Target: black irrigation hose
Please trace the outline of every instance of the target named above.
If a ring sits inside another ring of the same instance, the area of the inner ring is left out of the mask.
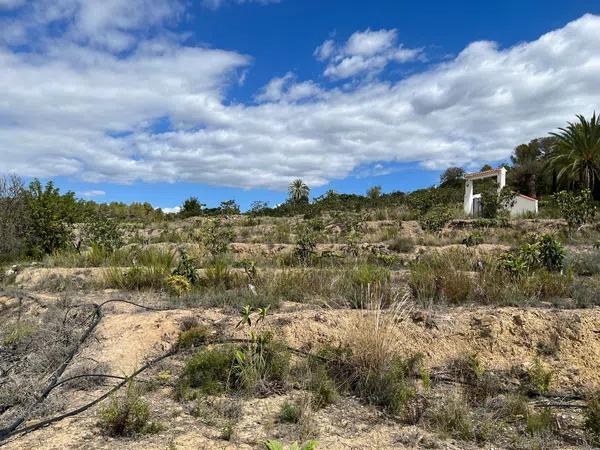
[[[94,311],[89,317],[94,319],[91,324],[86,330],[80,338],[78,343],[67,356],[63,362],[53,373],[45,389],[40,393],[36,399],[26,410],[24,414],[14,420],[11,424],[4,428],[0,429],[0,443],[8,437],[24,429],[16,430],[20,425],[28,419],[33,408],[41,403],[45,400],[52,390],[62,383],[58,381],[66,369],[81,347],[99,324],[103,317],[102,308],[109,303],[125,303],[148,310],[155,311],[165,311],[170,310],[156,308],[121,299],[111,299],[99,304],[79,305],[84,306],[90,305],[94,307]]]

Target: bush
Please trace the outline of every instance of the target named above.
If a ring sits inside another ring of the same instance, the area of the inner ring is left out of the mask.
[[[388,245],[389,250],[396,252],[403,253],[409,253],[413,251],[415,247],[414,239],[410,237],[398,236]]]
[[[99,213],[89,215],[82,227],[83,241],[89,246],[103,251],[110,254],[123,245],[123,235],[121,227],[118,221]]]
[[[530,411],[526,414],[526,429],[528,433],[532,435],[536,435],[545,434],[552,431],[556,426],[556,418],[552,412],[549,408],[543,408],[540,412]]]
[[[155,423],[149,422],[150,413],[147,402],[141,396],[140,388],[132,382],[130,382],[124,395],[115,395],[107,406],[100,409],[100,423],[103,429],[113,436],[127,436],[135,434],[158,431],[160,426]]]
[[[168,277],[166,282],[169,288],[176,296],[180,297],[190,292],[191,290],[191,286],[189,281],[186,277],[179,275],[172,275]]]
[[[573,299],[576,306],[580,308],[585,307],[591,307],[600,305],[600,280],[595,278],[587,279],[580,280],[572,285],[570,289],[570,294]]]
[[[232,228],[229,223],[219,220],[209,220],[203,227],[201,231],[202,235],[201,239],[203,246],[210,252],[214,259],[226,253],[227,253],[229,245],[233,240],[235,236]]]
[[[147,289],[156,290],[162,290],[165,286],[166,281],[170,268],[155,266],[135,266],[124,270],[119,267],[110,267],[105,270],[103,275],[105,286],[111,288],[129,290],[143,290]]]
[[[299,226],[296,231],[297,237],[296,242],[296,246],[294,253],[301,265],[309,265],[316,248],[316,236],[314,232],[309,228],[305,226]]]
[[[223,346],[200,351],[187,362],[184,368],[183,375],[179,382],[180,388],[195,388],[206,394],[217,394],[226,390],[230,381],[230,376],[232,372],[235,361],[235,355],[238,350],[236,347],[228,346]]]
[[[228,263],[225,259],[220,258],[213,261],[206,269],[204,279],[200,281],[207,287],[228,290],[243,285],[242,280],[238,277],[236,273],[231,270]]]
[[[575,274],[582,276],[590,276],[600,274],[600,252],[594,251],[595,252],[572,253],[567,256],[567,265],[571,267]]]
[[[300,405],[286,401],[283,405],[279,413],[279,421],[286,423],[298,423],[299,420],[302,413]]]
[[[205,344],[209,341],[210,337],[210,331],[208,327],[196,325],[182,332],[179,336],[178,340],[178,344],[179,348],[185,348],[183,349],[198,347]]]
[[[524,385],[526,392],[533,393],[544,393],[548,392],[552,378],[552,372],[544,367],[540,361],[536,359],[533,365],[528,370],[526,374],[526,379]]]
[[[586,189],[579,192],[562,191],[553,195],[554,201],[557,205],[563,218],[567,221],[569,231],[576,227],[593,221],[596,213],[596,208],[593,202],[591,191]]]
[[[589,394],[586,403],[586,408],[584,412],[584,428],[596,444],[600,443],[600,390],[596,390]]]
[[[452,218],[451,214],[446,208],[442,207],[434,207],[423,215],[419,221],[420,225],[423,230],[431,232],[440,232],[445,226]]]
[[[179,261],[177,267],[173,270],[172,274],[183,277],[188,280],[189,283],[193,285],[198,283],[199,279],[197,268],[192,258],[190,258],[185,250],[181,249],[180,254]]]
[[[484,243],[483,236],[478,232],[474,232],[462,240],[463,245],[467,247],[472,247],[480,245]]]
[[[308,387],[312,395],[312,406],[317,410],[328,406],[336,401],[338,397],[338,391],[335,383],[321,364],[315,366],[311,374]]]
[[[475,429],[472,412],[464,398],[459,393],[454,393],[444,399],[440,405],[434,409],[431,416],[431,420],[436,428],[444,434],[450,435],[454,438],[464,440],[471,440],[475,435]]]

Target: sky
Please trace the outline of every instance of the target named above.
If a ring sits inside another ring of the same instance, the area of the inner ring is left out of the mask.
[[[381,185],[384,191],[408,191],[436,184],[443,169],[456,165],[475,170],[487,163],[495,165],[507,160],[515,146],[553,131],[579,115],[600,111],[600,0],[497,1],[293,0],[0,0],[0,173],[54,180],[60,188],[94,201],[147,201],[170,212],[191,195],[212,207],[227,199],[236,199],[245,210],[254,200],[268,201],[273,206],[285,200],[288,182],[302,177],[315,197],[330,189],[350,193],[364,193],[372,185]]]

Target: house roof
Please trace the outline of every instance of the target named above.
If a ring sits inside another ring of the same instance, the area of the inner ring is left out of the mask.
[[[537,199],[523,194],[518,193],[520,194],[518,194],[516,195],[525,199],[533,201],[537,201]]]

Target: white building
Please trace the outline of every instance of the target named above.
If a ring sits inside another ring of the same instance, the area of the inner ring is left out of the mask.
[[[498,186],[498,193],[506,185],[506,168],[502,168],[473,173],[469,173],[465,175],[465,182],[464,211],[466,215],[477,216],[481,215],[482,206],[481,199],[481,194],[474,194],[474,180],[496,177]],[[517,194],[512,205],[508,208],[511,216],[518,216],[527,213],[532,213],[537,214],[538,210],[538,200],[521,194]]]

